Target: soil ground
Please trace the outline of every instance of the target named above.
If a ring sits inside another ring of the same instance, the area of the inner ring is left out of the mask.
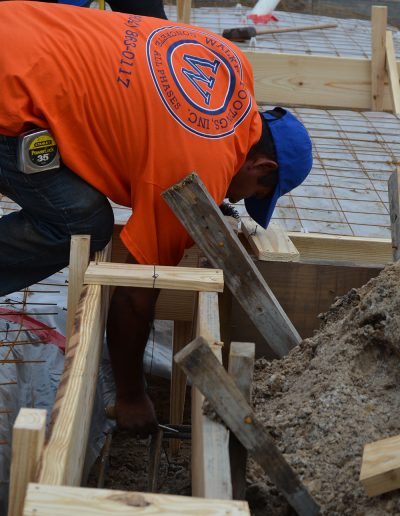
[[[336,301],[327,313],[320,315],[321,329],[311,338],[305,340],[284,359],[269,362],[262,358],[256,362],[253,390],[254,408],[258,416],[268,429],[286,458],[321,506],[323,515],[375,516],[400,514],[400,497],[398,491],[369,499],[358,481],[363,448],[366,443],[400,434],[400,265],[389,266],[377,277],[358,290],[353,290]],[[146,444],[116,433],[111,450],[111,462],[106,487],[139,490],[146,490],[146,461],[148,453]],[[249,461],[247,475],[248,485],[247,496],[253,516],[290,516],[292,511],[255,462]],[[190,451],[186,443],[178,459],[169,458],[169,463],[164,452],[160,473],[160,492],[183,494],[190,494]],[[168,422],[168,383],[164,381],[150,382],[161,422]]]

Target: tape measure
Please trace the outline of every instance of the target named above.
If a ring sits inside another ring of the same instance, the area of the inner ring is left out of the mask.
[[[47,171],[60,167],[60,158],[57,145],[55,140],[49,131],[44,129],[35,129],[30,131],[23,133],[18,136],[18,160],[17,165],[19,170],[24,173],[29,174]]]

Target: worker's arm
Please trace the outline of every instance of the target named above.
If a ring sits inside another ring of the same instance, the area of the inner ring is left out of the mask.
[[[145,391],[143,360],[144,351],[150,331],[154,316],[154,309],[159,290],[157,289],[128,287],[116,287],[111,300],[107,326],[107,336],[110,355],[116,386],[116,402],[115,406],[117,422],[120,428],[127,429],[144,436],[157,430],[157,422],[153,406]],[[129,263],[136,263],[131,257]]]

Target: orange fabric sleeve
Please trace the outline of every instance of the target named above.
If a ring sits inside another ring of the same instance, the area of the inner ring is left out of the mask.
[[[129,251],[140,264],[157,264],[174,266],[178,264],[187,248],[193,246],[193,241],[167,204],[161,196],[161,189],[157,186],[150,183],[142,183],[137,187],[133,204],[133,212],[121,233],[121,239]]]

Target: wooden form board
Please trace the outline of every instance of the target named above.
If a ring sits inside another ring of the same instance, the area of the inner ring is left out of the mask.
[[[247,502],[227,500],[209,500],[184,496],[171,495],[88,488],[45,485],[31,483],[28,488],[23,516],[71,516],[72,514],[90,516],[116,515],[123,516],[157,515],[168,516],[219,516],[223,514],[231,516],[251,516]]]
[[[277,54],[262,52],[245,52],[253,67],[255,82],[255,93],[257,102],[280,105],[298,105],[312,107],[343,108],[359,110],[369,110],[371,106],[371,63],[370,59],[354,58],[343,58],[331,56],[314,56],[291,54]],[[383,110],[392,111],[392,100],[386,79],[383,94]]]
[[[192,388],[192,456],[191,460],[192,470],[192,495],[209,498],[232,499],[232,488],[229,449],[229,432],[226,427],[203,413],[204,397],[196,388]],[[220,326],[218,304],[218,297],[216,293],[199,293],[196,326],[196,335],[204,338],[219,361],[222,362],[222,357],[220,337]]]
[[[65,359],[64,371],[60,381],[52,416],[52,423],[50,435],[43,452],[37,479],[39,483],[57,485],[80,485],[82,476],[96,387],[99,362],[103,346],[106,312],[106,307],[108,303],[108,288],[100,285],[88,285],[83,288],[78,306],[74,327]],[[107,259],[108,250],[95,254],[100,259]]]
[[[368,496],[374,496],[400,488],[400,436],[394,436],[365,445],[363,455],[360,476],[360,480]]]
[[[25,408],[21,408],[13,426],[12,447],[12,456],[10,476],[9,499],[8,516],[21,516],[24,505],[25,496],[28,483],[35,480],[35,475],[39,460],[43,449],[45,436],[47,411],[42,409]]]
[[[162,289],[206,291],[211,291],[222,292],[224,284],[222,271],[217,269],[206,269],[182,267],[142,265],[136,264],[95,263],[91,262],[88,267],[84,276],[84,284],[100,284],[104,285],[142,287]]]
[[[294,232],[288,232],[287,234],[300,253],[300,259],[305,261],[318,262],[326,261],[327,262],[341,264],[339,263],[358,265],[362,267],[369,264],[372,266],[376,265],[380,266],[392,262],[391,249],[391,243],[390,239],[355,237],[350,237],[338,235],[325,235],[309,233],[305,234]]]
[[[284,309],[303,338],[311,337],[315,330],[319,328],[321,322],[317,316],[327,311],[336,297],[346,294],[349,290],[363,286],[370,279],[377,276],[383,267],[366,267],[339,265],[315,264],[296,262],[258,262],[257,266]],[[256,343],[257,356],[264,356],[274,359],[264,341],[236,300],[233,300],[231,323],[231,333],[235,336],[235,340],[250,340]]]

